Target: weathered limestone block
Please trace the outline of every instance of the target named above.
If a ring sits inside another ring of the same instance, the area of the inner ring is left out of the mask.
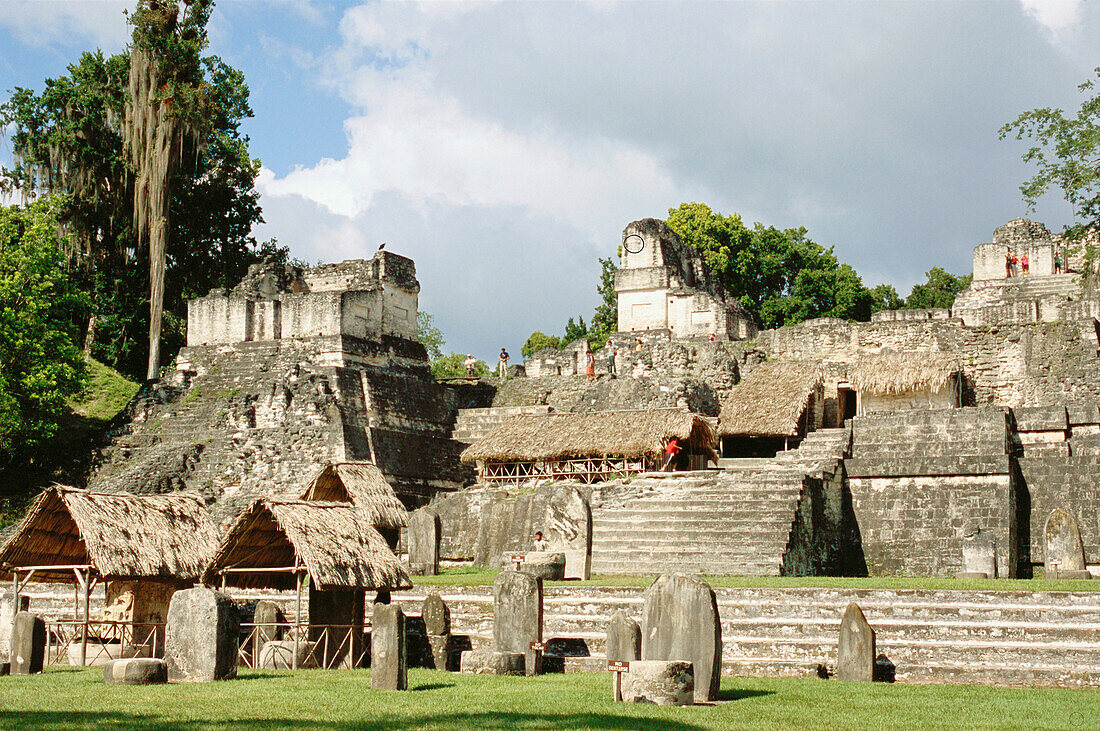
[[[642,660],[631,662],[629,672],[622,674],[622,697],[624,702],[650,703],[658,705],[672,705],[681,706],[692,705],[697,699],[698,695],[695,691],[694,674],[691,662],[670,660]]]
[[[646,660],[684,660],[693,664],[695,685],[695,701],[702,702],[717,700],[721,670],[722,647],[720,622],[715,594],[709,585],[700,579],[677,573],[661,575],[645,592],[643,617],[642,657]]]
[[[113,660],[104,665],[104,681],[109,684],[146,685],[167,683],[168,679],[167,665],[164,660],[156,658],[128,658]]]
[[[524,675],[526,665],[525,654],[518,652],[499,652],[486,649],[470,650],[461,652],[460,668],[462,673],[494,675]]]
[[[543,582],[541,578],[526,573],[507,570],[501,572],[494,582],[494,624],[493,629],[494,649],[499,652],[524,652],[526,675],[538,674],[540,654],[530,649],[531,642],[542,642],[543,620]]]
[[[441,530],[441,520],[436,512],[428,508],[421,508],[409,514],[407,531],[409,551],[409,563],[410,573],[416,575],[435,575],[439,573],[439,565]]]
[[[563,580],[566,564],[566,557],[564,553],[548,552],[526,552],[524,562],[519,570],[525,573],[531,574],[545,580]],[[505,556],[502,565],[509,557]]]
[[[204,682],[236,678],[239,625],[238,611],[231,598],[222,592],[200,587],[176,592],[171,599],[166,628],[165,657],[169,682]]]
[[[997,552],[996,539],[989,533],[974,529],[963,536],[963,571],[956,574],[956,578],[965,579],[997,578]]]
[[[606,635],[606,657],[609,661],[618,660],[632,661],[641,658],[641,629],[638,623],[627,615],[623,610],[618,610],[612,615]]]
[[[841,621],[838,649],[837,678],[841,680],[869,682],[873,680],[876,654],[876,645],[875,632],[870,626],[859,606],[850,602]]]
[[[562,578],[586,580],[590,578],[592,555],[592,517],[589,501],[581,491],[575,487],[567,486],[555,491],[550,497],[542,530],[550,543],[552,550],[564,553],[565,559],[564,573]]]
[[[399,605],[379,604],[374,607],[371,635],[371,688],[383,690],[407,690],[406,619]]]
[[[438,592],[431,592],[425,599],[422,605],[422,615],[427,633],[431,635],[444,635],[450,633],[450,610]]]
[[[260,669],[281,670],[309,668],[317,667],[315,653],[310,652],[316,648],[315,643],[300,641],[297,648],[297,662],[295,666],[295,643],[291,640],[272,640],[264,643],[257,654],[256,667]]]
[[[1045,551],[1044,560],[1046,576],[1050,578],[1075,579],[1091,579],[1091,573],[1086,569],[1083,545],[1077,521],[1071,512],[1062,508],[1056,508],[1050,513],[1044,528],[1044,545]]]
[[[18,612],[15,616],[11,638],[10,671],[11,675],[24,675],[43,672],[46,646],[46,632],[45,623],[42,618],[29,612]]]

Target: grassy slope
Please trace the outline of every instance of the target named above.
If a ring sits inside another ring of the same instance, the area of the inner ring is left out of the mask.
[[[101,669],[59,669],[40,676],[0,677],[0,728],[227,729],[276,728],[362,729],[579,728],[627,729],[784,728],[1081,728],[1095,725],[1100,717],[1100,689],[1017,689],[956,685],[946,686],[847,683],[831,680],[724,678],[720,702],[713,706],[677,708],[611,703],[608,674],[550,675],[533,678],[474,676],[424,670],[409,671],[409,692],[372,691],[367,670],[275,672],[245,671],[240,679],[216,683],[160,686],[110,686],[103,684]]]
[[[0,475],[4,488],[5,497],[0,502],[0,529],[19,519],[28,501],[40,490],[53,482],[72,483],[81,481],[95,440],[109,421],[123,409],[139,388],[138,384],[128,380],[109,367],[92,360],[88,368],[89,381],[85,390],[68,401],[66,412],[61,417],[57,434],[38,449],[29,463],[15,465]]]
[[[705,576],[706,581],[715,587],[778,588],[823,587],[858,589],[909,589],[948,590],[952,589],[992,591],[1001,590],[1048,591],[1100,591],[1100,581],[1048,581],[1040,579],[1022,580],[999,579],[993,580],[958,580],[951,578],[919,577],[720,577]],[[446,568],[441,575],[412,577],[415,585],[436,586],[490,586],[498,572],[493,569]],[[624,586],[647,587],[653,582],[655,576],[596,575],[588,581],[546,582],[546,586]]]

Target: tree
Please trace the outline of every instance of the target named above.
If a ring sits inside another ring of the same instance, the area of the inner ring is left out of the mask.
[[[618,268],[613,259],[609,257],[599,259],[601,270],[600,280],[597,291],[601,298],[600,304],[596,308],[588,332],[588,337],[591,347],[595,350],[604,346],[613,332],[617,330],[617,297],[614,286],[615,278]]]
[[[134,169],[134,227],[138,240],[148,240],[150,296],[149,344],[147,379],[158,377],[165,274],[171,215],[172,187],[183,160],[197,153],[208,133],[211,120],[211,105],[199,55],[207,44],[206,28],[213,0],[190,0],[181,7],[173,0],[140,0],[131,18],[133,33],[123,129],[123,140]]]
[[[972,275],[955,276],[939,267],[935,267],[926,272],[927,283],[915,285],[907,299],[905,305],[905,309],[950,308],[959,293],[971,285]]]
[[[57,209],[65,204],[53,199],[38,202],[26,208],[0,207],[0,469],[6,466],[15,454],[31,448],[53,435],[66,397],[81,390],[85,377],[85,363],[79,343],[81,324],[89,305],[88,299],[77,287],[63,266],[64,261],[57,232]]]
[[[550,336],[545,334],[540,331],[535,331],[527,339],[521,349],[521,353],[524,359],[530,358],[533,354],[546,348],[560,349],[562,345],[561,339],[555,336]]]
[[[446,344],[441,330],[434,323],[434,316],[425,311],[417,311],[417,334],[419,342],[424,345],[430,362],[434,363],[444,357],[442,347]]]
[[[1005,124],[1000,131],[1000,139],[1012,136],[1019,140],[1027,138],[1036,143],[1022,155],[1023,162],[1037,165],[1038,172],[1020,188],[1029,210],[1034,210],[1037,202],[1052,186],[1058,187],[1073,209],[1076,224],[1066,228],[1071,237],[1079,237],[1090,227],[1100,227],[1100,94],[1096,94],[1096,81],[1090,79],[1077,87],[1082,93],[1094,95],[1084,101],[1075,116],[1068,116],[1060,109],[1042,108],[1024,112],[1015,121]],[[1100,66],[1094,70],[1100,80]]]
[[[437,378],[459,377],[466,376],[465,361],[467,355],[458,353],[451,353],[433,362],[431,366],[431,372]],[[483,361],[477,359],[474,370],[474,375],[479,378],[491,375],[490,367]]]
[[[892,285],[885,284],[881,284],[869,289],[869,292],[872,298],[872,312],[900,309],[905,306],[905,302],[898,294],[896,290]]]
[[[587,337],[588,333],[588,329],[584,322],[583,317],[578,316],[576,323],[571,316],[566,325],[565,331],[561,339],[561,345],[564,346],[570,344],[578,339]]]
[[[832,317],[857,320],[869,319],[874,299],[853,268],[838,261],[832,248],[825,248],[809,239],[805,228],[781,230],[758,223],[751,229],[745,227],[740,216],[716,213],[703,203],[692,202],[669,210],[668,224],[687,245],[699,250],[710,267],[718,276],[729,295],[738,301],[767,328],[788,325],[813,317]]]
[[[105,56],[99,52],[83,54],[64,76],[47,80],[41,94],[19,87],[0,108],[0,128],[10,129],[14,163],[11,169],[0,169],[0,188],[21,191],[24,197],[64,193],[57,217],[63,230],[62,247],[80,287],[92,297],[85,339],[87,353],[129,375],[147,374],[149,365],[145,331],[150,330],[149,250],[135,238],[134,183],[130,148],[123,145],[123,123],[131,65],[130,55]],[[272,241],[258,246],[250,231],[262,218],[254,183],[261,164],[248,155],[248,138],[240,132],[241,121],[252,115],[243,74],[213,56],[201,59],[199,84],[209,116],[201,141],[189,143],[171,180],[170,218],[165,254],[162,350],[168,356],[185,341],[186,301],[217,286],[232,287],[251,265],[265,257],[285,260],[289,252]],[[183,93],[179,85],[164,90],[174,100]]]

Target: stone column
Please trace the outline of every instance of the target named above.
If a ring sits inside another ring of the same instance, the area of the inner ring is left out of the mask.
[[[640,659],[641,649],[641,629],[637,622],[632,619],[622,610],[617,610],[612,616],[606,635],[605,652],[607,661],[625,661],[632,662]],[[613,700],[622,702],[622,673],[614,672],[613,677]]]
[[[425,598],[422,607],[422,615],[432,655],[433,665],[437,670],[450,670],[455,669],[451,656],[450,618],[449,608],[437,592],[433,592]]]
[[[874,670],[876,654],[876,634],[867,621],[860,607],[854,603],[849,603],[841,622],[838,647],[837,678],[841,680],[871,682],[874,678]]]
[[[222,592],[200,587],[176,592],[172,597],[168,612],[165,647],[165,657],[169,682],[202,682],[236,678],[239,626],[238,610],[230,597]]]
[[[543,579],[525,573],[507,570],[499,574],[494,583],[494,621],[493,634],[495,651],[504,653],[521,652],[525,654],[525,669],[527,675],[537,675],[540,670],[541,653],[530,649],[531,642],[542,642],[543,618]]]
[[[1073,579],[1091,579],[1091,573],[1086,569],[1083,545],[1077,521],[1072,513],[1062,508],[1056,508],[1050,514],[1045,524],[1044,533],[1044,569],[1047,578]]]
[[[707,583],[697,578],[678,573],[662,575],[645,592],[643,615],[642,656],[643,660],[678,660],[692,663],[694,674],[694,691],[696,703],[717,700],[720,680],[722,651],[721,630],[715,593]]]
[[[436,512],[428,508],[421,508],[411,513],[408,522],[407,534],[409,549],[409,561],[410,573],[416,575],[437,575],[439,571],[439,562],[441,531],[441,520]]]
[[[23,675],[41,673],[44,667],[46,647],[46,629],[44,621],[37,615],[29,612],[18,612],[15,617],[11,636],[10,675]]]
[[[398,605],[390,605],[375,604],[374,609],[371,636],[371,685],[372,689],[391,690],[407,690],[406,623],[404,614]]]

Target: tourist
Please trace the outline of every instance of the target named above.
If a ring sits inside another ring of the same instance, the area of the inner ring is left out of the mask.
[[[636,338],[635,343],[635,352],[638,352],[642,350],[643,344],[641,338]]]
[[[510,357],[506,350],[502,347],[501,351],[498,357],[498,376],[502,379],[507,379],[507,368]]]
[[[674,437],[669,440],[666,446],[666,452],[667,456],[666,461],[661,471],[672,471],[671,467],[676,455],[681,449],[678,444],[678,439]]]
[[[549,550],[550,546],[549,542],[545,540],[541,531],[535,531],[533,546],[535,552],[546,552]]]
[[[1056,274],[1062,273],[1062,261],[1060,252],[1055,252],[1053,260],[1053,266],[1055,275]]]
[[[586,349],[586,383],[595,380],[594,356],[590,349]]]
[[[1029,259],[1025,252],[1020,261],[1022,270],[1022,276],[1028,276],[1029,272]]]
[[[475,375],[475,371],[477,360],[470,354],[465,358],[464,364],[467,376],[471,376]]]
[[[616,360],[618,349],[616,345],[610,343],[608,344],[609,356],[609,360],[608,373],[612,375],[616,374]]]
[[[1019,271],[1018,264],[1018,258],[1015,256],[1011,256],[1011,268],[1012,276],[1017,276]]]
[[[708,337],[708,342],[714,342],[716,338],[714,333],[710,333]]]
[[[1006,247],[1005,258],[1005,264],[1006,278],[1011,278],[1013,274],[1013,268],[1014,258],[1012,257],[1010,249]]]

